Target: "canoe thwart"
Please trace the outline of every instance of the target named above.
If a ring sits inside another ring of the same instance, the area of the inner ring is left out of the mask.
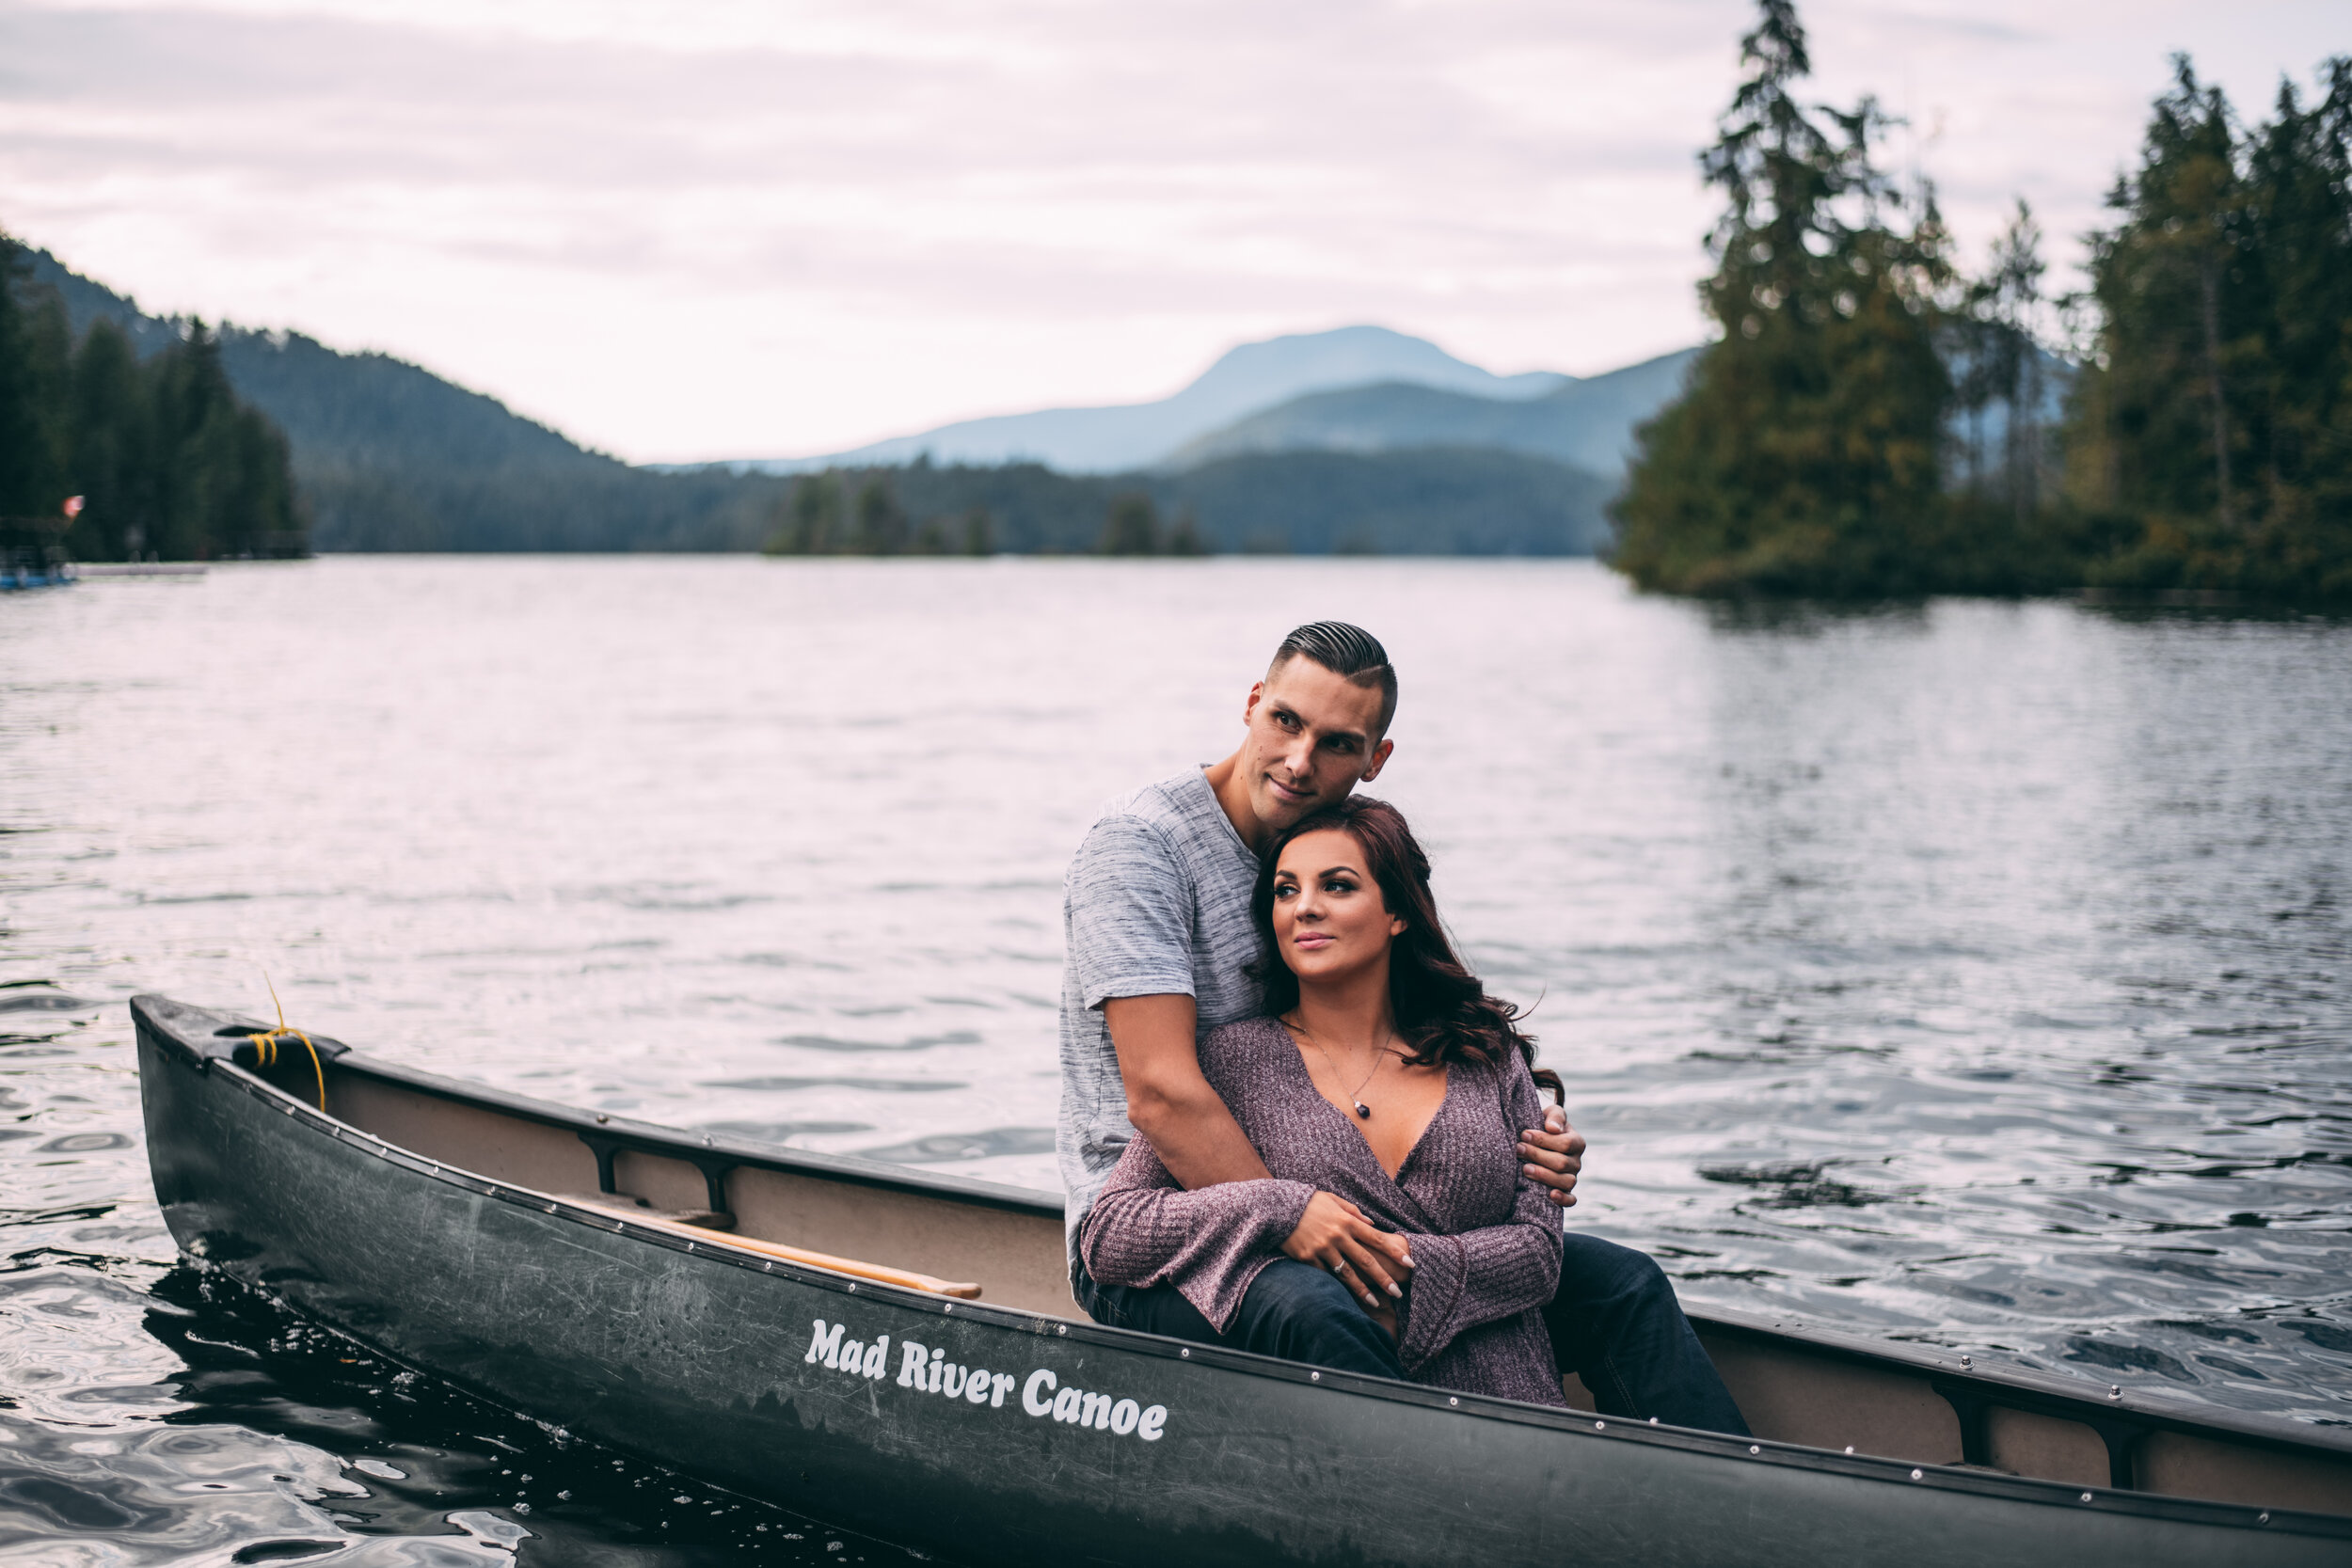
[[[731,1156],[683,1150],[662,1142],[581,1130],[577,1135],[593,1152],[597,1163],[599,1190],[608,1195],[616,1193],[614,1163],[619,1152],[633,1148],[669,1158],[684,1158],[696,1165],[706,1180],[708,1210],[720,1213],[729,1213],[725,1186],[726,1176],[740,1163]]]
[[[730,1233],[674,1217],[676,1212],[637,1207],[623,1195],[555,1195],[560,1201],[719,1246],[730,1247],[803,1265],[919,1291],[964,1299],[979,1299],[983,1290],[977,1283],[947,1281],[934,1276]]]

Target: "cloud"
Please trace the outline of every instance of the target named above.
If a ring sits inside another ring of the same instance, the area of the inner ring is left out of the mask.
[[[1372,319],[1424,334],[1495,368],[1597,371],[1694,340],[1698,239],[1711,214],[1691,162],[1730,88],[1745,5],[1712,0],[1595,8],[1532,3],[1113,6],[1044,0],[870,0],[858,4],[215,0],[211,5],[24,4],[0,16],[0,223],[153,305],[302,329],[412,356],[628,456],[672,458],[818,450],[971,413],[1163,393],[1238,338]],[[1963,234],[1982,238],[2015,191],[2034,198],[2054,235],[2087,227],[2162,77],[2164,41],[2118,52],[2115,38],[2222,28],[2178,6],[2051,12],[2009,0],[1972,8],[1809,7],[1824,97],[1874,89],[1914,122],[1894,150],[1936,173]],[[2232,18],[2231,58],[2315,55],[2325,16],[2296,6]]]

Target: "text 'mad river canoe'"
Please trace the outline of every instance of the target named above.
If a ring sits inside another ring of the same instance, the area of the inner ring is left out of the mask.
[[[183,1252],[399,1360],[537,1418],[809,1515],[974,1563],[1645,1565],[1982,1564],[2217,1568],[2352,1563],[2352,1434],[2304,1423],[2168,1404],[2117,1389],[1715,1311],[1693,1320],[1759,1436],[1737,1439],[1341,1373],[1091,1324],[1069,1299],[1059,1196],[627,1121],[408,1069],[311,1037],[319,1051],[247,1019],[147,995],[133,1002],[153,1181],[167,1223]]]

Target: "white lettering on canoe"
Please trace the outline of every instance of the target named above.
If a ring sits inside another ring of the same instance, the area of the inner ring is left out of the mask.
[[[1162,1437],[1169,1412],[1162,1405],[1139,1406],[1136,1400],[1061,1386],[1054,1370],[1037,1368],[1024,1381],[1013,1374],[947,1363],[946,1350],[901,1340],[896,1386],[997,1409],[1005,1408],[1008,1395],[1018,1386],[1022,1409],[1032,1418],[1051,1417],[1060,1423],[1152,1443]],[[842,1373],[880,1381],[887,1375],[891,1338],[878,1335],[871,1342],[846,1338],[846,1325],[816,1319],[804,1360]]]

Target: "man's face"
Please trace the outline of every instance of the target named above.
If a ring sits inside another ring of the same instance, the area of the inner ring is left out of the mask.
[[[1391,752],[1391,742],[1375,736],[1382,698],[1378,687],[1360,687],[1307,657],[1294,656],[1252,689],[1245,715],[1247,735],[1239,755],[1252,810],[1265,830],[1277,832],[1315,810],[1344,799],[1358,783],[1375,779]]]

